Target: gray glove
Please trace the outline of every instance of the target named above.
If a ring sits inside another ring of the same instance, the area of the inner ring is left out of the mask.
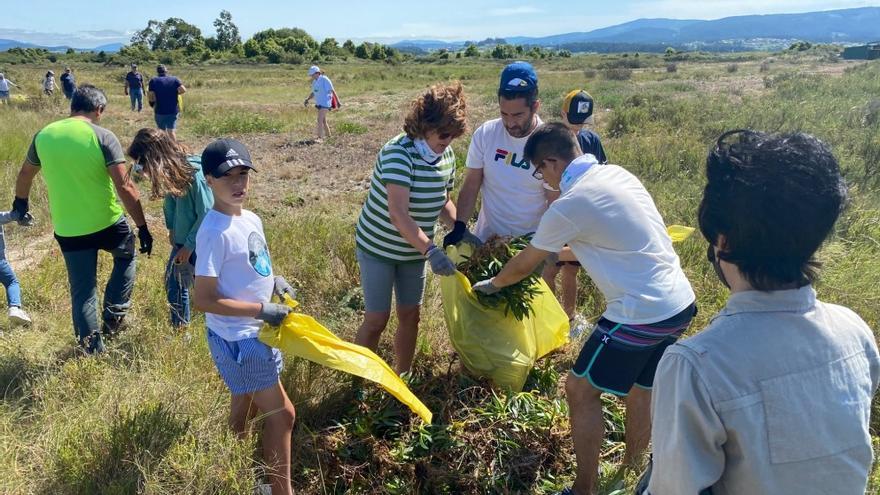
[[[194,280],[194,266],[188,262],[184,262],[182,263],[173,263],[172,268],[172,272],[178,282],[182,285],[188,288],[193,286]]]
[[[275,276],[274,281],[274,292],[278,297],[283,299],[283,294],[289,294],[291,298],[295,299],[296,295],[295,289],[281,276]]]
[[[484,280],[476,283],[472,285],[472,290],[476,292],[480,292],[487,295],[491,295],[496,293],[502,290],[494,285],[494,278],[486,280]]]
[[[455,274],[456,270],[456,266],[443,250],[436,246],[432,245],[429,249],[426,254],[427,259],[430,264],[432,272],[441,276],[450,276]]]
[[[279,326],[285,318],[292,310],[288,305],[267,302],[262,304],[261,311],[257,314],[256,318],[265,322],[271,326]]]

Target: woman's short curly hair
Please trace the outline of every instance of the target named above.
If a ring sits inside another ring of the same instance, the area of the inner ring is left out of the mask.
[[[449,84],[441,84],[432,86],[424,93],[412,101],[410,109],[405,119],[403,130],[411,138],[424,138],[430,130],[440,133],[449,133],[456,137],[463,135],[468,130],[467,117],[467,106],[463,88],[460,82]]]

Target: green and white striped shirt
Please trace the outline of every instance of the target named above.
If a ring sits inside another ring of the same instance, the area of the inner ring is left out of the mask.
[[[435,225],[454,183],[455,157],[451,147],[447,148],[437,163],[432,165],[424,160],[417,152],[413,140],[404,134],[400,134],[385,144],[378,155],[372,177],[370,191],[360,215],[356,230],[356,244],[360,249],[373,256],[393,263],[422,261],[425,257],[407,242],[391,222],[388,208],[386,184],[395,184],[410,188],[409,214],[427,236],[433,238]]]

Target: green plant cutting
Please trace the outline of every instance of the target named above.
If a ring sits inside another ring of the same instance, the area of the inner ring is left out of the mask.
[[[490,279],[497,275],[508,261],[527,246],[532,238],[530,234],[517,237],[492,236],[482,245],[474,250],[470,257],[457,265],[458,270],[465,275],[471,284]],[[503,309],[505,315],[512,315],[516,320],[521,321],[534,313],[532,306],[532,299],[541,292],[536,286],[540,272],[530,274],[530,275],[517,283],[503,288],[496,293],[490,295],[478,292],[474,293],[478,301],[484,306],[495,309]]]

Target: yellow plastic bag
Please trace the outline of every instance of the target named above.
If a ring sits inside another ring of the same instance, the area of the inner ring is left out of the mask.
[[[505,316],[503,310],[487,308],[478,302],[466,277],[458,271],[454,276],[442,277],[440,283],[444,312],[451,342],[466,367],[475,374],[490,378],[496,385],[516,391],[522,390],[529,372],[533,367],[536,360],[567,343],[569,332],[568,317],[544,281],[539,280],[540,292],[532,301],[533,315],[519,322],[512,316]],[[470,244],[447,247],[447,253],[456,265],[472,252]]]
[[[290,312],[280,327],[263,326],[259,334],[259,340],[267,345],[280,349],[286,355],[300,357],[330,368],[342,371],[377,383],[418,415],[427,423],[431,423],[432,413],[409,389],[396,373],[378,356],[367,348],[340,339],[310,316],[301,313]],[[285,296],[285,303],[293,309],[299,304],[288,296]]]
[[[685,240],[690,237],[696,228],[679,225],[667,225],[667,231],[673,243],[681,242]]]

